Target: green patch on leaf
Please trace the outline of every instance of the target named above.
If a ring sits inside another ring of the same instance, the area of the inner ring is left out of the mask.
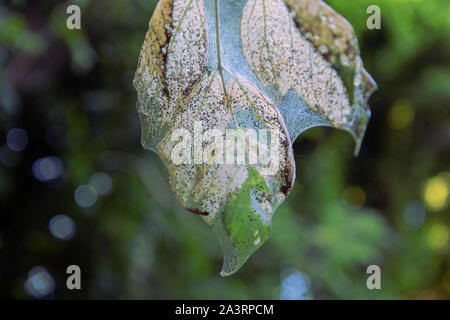
[[[269,237],[270,231],[270,224],[264,221],[262,216],[255,209],[256,198],[263,199],[270,193],[270,191],[264,179],[253,166],[248,166],[248,177],[240,190],[237,194],[231,196],[229,203],[225,206],[224,222],[225,228],[239,254],[233,261],[233,263],[227,266],[227,270],[222,270],[221,275],[229,275],[237,271],[240,267],[257,248]],[[272,214],[266,212],[265,214]]]

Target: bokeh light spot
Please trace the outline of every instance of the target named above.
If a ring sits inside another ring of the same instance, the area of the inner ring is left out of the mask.
[[[40,181],[45,182],[59,178],[63,174],[64,168],[62,162],[59,158],[52,156],[42,158],[38,159],[33,163],[32,167],[32,171],[35,178]]]
[[[405,224],[410,227],[414,229],[420,228],[424,223],[426,216],[426,211],[423,205],[418,201],[410,201],[405,207],[404,211],[403,212],[403,219]]]
[[[52,235],[57,238],[63,240],[67,240],[71,239],[74,235],[76,231],[76,226],[73,220],[69,217],[65,215],[57,215],[50,220],[49,225],[49,229]]]
[[[32,297],[39,299],[43,298],[53,293],[55,289],[55,283],[53,277],[48,273],[46,269],[41,266],[36,266],[29,271],[28,278],[24,283],[24,287],[27,294]]]
[[[10,130],[9,130],[7,134],[7,144],[10,149],[14,151],[22,151],[27,147],[28,143],[28,136],[27,132],[23,129],[19,128],[14,128]]]
[[[83,208],[87,208],[93,206],[96,202],[98,197],[97,192],[95,188],[89,185],[81,185],[75,190],[74,194],[74,198],[77,205]]]
[[[409,101],[405,100],[399,100],[393,105],[389,111],[388,116],[388,121],[391,128],[395,130],[401,130],[405,129],[411,125],[414,119],[415,115],[414,109],[412,107]]]
[[[430,178],[425,184],[423,191],[423,196],[425,203],[430,210],[437,211],[442,210],[447,205],[449,193],[449,186],[447,180],[442,176],[438,175],[438,176]]]
[[[305,295],[308,293],[310,282],[308,277],[302,273],[298,271],[291,274],[285,277],[282,282],[281,289],[280,300],[305,300],[309,298]]]
[[[428,233],[428,242],[431,247],[438,250],[443,248],[447,245],[449,238],[449,232],[447,228],[444,224],[440,223],[436,223],[431,226],[431,227]]]
[[[343,199],[345,200],[352,205],[357,206],[363,206],[366,201],[366,194],[362,188],[358,186],[351,186],[347,188],[346,188],[343,193]]]
[[[98,194],[103,195],[107,194],[110,190],[112,186],[112,180],[109,174],[102,172],[97,172],[92,175],[89,181],[89,185],[93,186],[96,190]]]

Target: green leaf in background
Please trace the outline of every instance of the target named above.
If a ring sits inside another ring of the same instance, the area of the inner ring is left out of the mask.
[[[273,213],[291,192],[295,176],[295,166],[291,143],[306,129],[316,126],[329,126],[349,131],[356,141],[355,154],[359,149],[370,114],[367,101],[376,86],[363,67],[352,26],[322,1],[302,0],[240,0],[234,1],[212,0],[161,0],[155,9],[146,38],[142,47],[134,84],[138,92],[138,109],[142,125],[142,146],[157,152],[168,169],[170,186],[185,208],[202,216],[218,236],[224,251],[224,262],[221,274],[225,276],[235,273],[248,258],[269,236]],[[235,138],[245,144],[253,138],[249,130],[266,130],[272,146],[270,159],[253,163],[249,160],[254,150],[245,150],[245,161],[224,161],[222,150],[234,147]],[[232,145],[224,144],[219,136],[233,131]],[[180,158],[184,161],[174,161],[174,154]]]

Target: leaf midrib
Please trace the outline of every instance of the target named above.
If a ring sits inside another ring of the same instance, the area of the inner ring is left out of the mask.
[[[238,128],[237,122],[234,115],[233,111],[229,102],[229,97],[226,88],[225,81],[223,73],[223,69],[221,61],[220,35],[219,27],[219,9],[218,0],[215,0],[215,20],[216,38],[217,60],[217,69],[219,72],[224,92],[225,100],[225,102],[233,119],[236,128]]]

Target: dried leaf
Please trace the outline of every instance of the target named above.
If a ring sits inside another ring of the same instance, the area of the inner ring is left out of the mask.
[[[237,271],[247,259],[269,236],[273,213],[291,191],[295,177],[295,166],[291,144],[299,134],[310,127],[321,125],[336,127],[350,132],[356,141],[355,153],[359,150],[370,113],[366,102],[376,85],[362,66],[356,39],[349,23],[321,1],[303,0],[161,0],[156,7],[141,52],[134,82],[138,95],[138,110],[142,125],[142,145],[158,153],[168,170],[170,186],[185,208],[202,216],[218,236],[224,251],[224,263],[221,274],[229,275]]]

